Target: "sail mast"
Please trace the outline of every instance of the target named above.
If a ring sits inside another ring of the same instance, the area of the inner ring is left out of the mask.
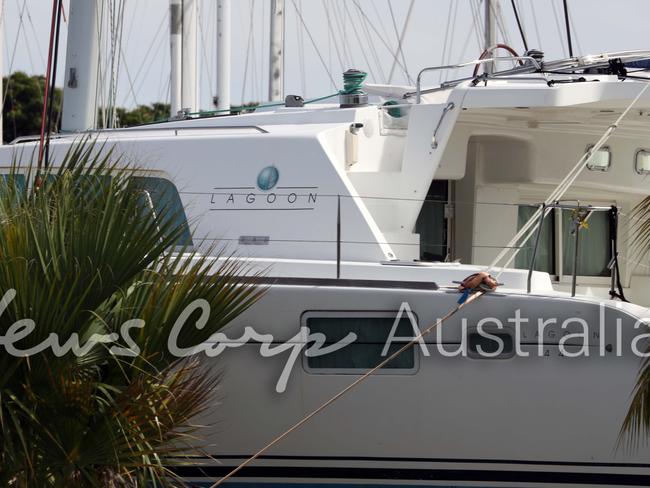
[[[98,0],[70,0],[67,47],[62,119],[62,131],[82,131],[95,127],[96,117],[96,102],[98,59]]]
[[[217,89],[216,104],[218,110],[229,110],[231,105],[230,94],[231,62],[231,0],[218,0],[217,7]]]
[[[183,109],[188,109],[191,111],[195,111],[199,109],[198,96],[198,78],[197,74],[198,68],[197,50],[198,32],[198,0],[182,0],[182,62],[181,85],[181,104]]]
[[[486,56],[492,57],[489,50],[495,46],[496,42],[496,36],[494,12],[494,8],[493,1],[496,5],[497,0],[484,0],[484,51],[487,51]],[[494,62],[489,62],[484,64],[485,73],[491,74],[494,70]]]
[[[284,91],[283,81],[284,75],[284,47],[285,5],[284,0],[271,0],[270,23],[270,48],[269,71],[269,100],[274,101],[279,101],[283,99]]]
[[[181,80],[182,66],[181,62],[182,56],[182,0],[170,0],[170,74],[170,116],[175,117],[182,108],[181,101]]]

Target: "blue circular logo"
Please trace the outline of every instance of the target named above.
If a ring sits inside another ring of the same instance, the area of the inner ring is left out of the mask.
[[[279,177],[279,171],[273,166],[268,166],[260,171],[257,178],[257,184],[258,188],[264,191],[270,190],[275,187],[278,181]]]

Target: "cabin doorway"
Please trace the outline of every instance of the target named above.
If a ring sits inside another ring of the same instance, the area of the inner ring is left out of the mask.
[[[416,223],[416,232],[420,237],[420,261],[442,261],[449,260],[449,229],[450,223],[449,200],[449,181],[445,180],[433,180],[429,188]]]

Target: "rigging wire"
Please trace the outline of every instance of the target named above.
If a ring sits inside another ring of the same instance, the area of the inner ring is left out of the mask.
[[[512,7],[515,17],[516,21],[522,40],[524,46],[524,50],[526,53],[529,49],[528,48],[528,44],[527,42],[525,33],[520,19],[519,14],[515,0],[511,0],[511,3]]]
[[[362,32],[365,38],[372,61],[374,62],[377,75],[374,74],[370,64],[366,58],[366,49],[363,49],[363,44],[357,30],[356,23],[352,21],[351,25],[359,46],[366,62],[372,79],[376,82],[385,82],[385,77],[382,69],[381,62],[374,45],[368,27],[370,20],[367,16],[363,17],[358,13],[362,10],[359,7],[356,12]],[[344,3],[348,18],[352,18],[352,14],[348,7],[349,3]],[[374,29],[378,36],[383,38],[377,29]]]
[[[26,6],[26,0],[23,0],[22,8],[20,7],[19,0],[16,0],[16,3],[19,10],[19,23],[14,42],[9,64],[8,71],[9,74],[12,73],[13,67],[14,62],[21,30],[23,27],[23,23],[22,19],[25,12]],[[4,107],[6,102],[7,95],[11,86],[11,78],[9,75],[7,78],[7,83],[4,89],[2,104],[2,107]]]
[[[340,37],[342,44],[342,51],[344,58],[345,65],[344,70],[348,67],[353,65],[353,63],[350,52],[348,52],[344,47],[349,46],[348,39],[348,32],[346,20],[348,19],[348,16],[344,15],[343,9],[337,0],[329,0],[334,8],[334,13],[338,23],[340,33]],[[334,41],[336,42],[336,37],[334,37]]]
[[[377,29],[367,16],[359,4],[358,0],[353,0],[353,3],[359,12],[359,14],[367,20],[370,27],[375,33],[381,42],[391,55],[393,59],[400,67],[404,72],[405,76],[408,77],[409,75],[407,67],[402,64],[399,60],[399,57],[393,51],[391,47],[387,42],[381,35]]]
[[[371,78],[375,82],[379,82],[380,78],[376,75],[373,69],[371,62],[367,59],[366,49],[363,48],[363,44],[355,24],[356,23],[352,22],[352,30],[357,40],[358,44],[361,48],[362,55],[366,64],[368,70]],[[368,38],[368,34],[369,33],[365,32],[366,36],[366,40],[370,48],[370,54],[372,58],[375,63],[376,68],[378,61],[376,54],[376,50],[375,52],[372,48],[372,42]],[[347,3],[344,3],[347,14],[350,19],[353,15],[349,10]]]
[[[558,39],[562,39],[563,37],[562,30],[560,26],[560,21],[558,15],[557,9],[555,4],[555,0],[550,0],[556,25],[556,27],[558,35]],[[560,41],[560,43],[564,57],[567,57],[566,47],[564,43]]]
[[[451,27],[449,43],[448,43],[446,56],[447,55],[446,61],[443,61],[444,64],[451,64],[452,50],[454,45],[453,40],[455,37],[455,31],[457,23],[458,6],[460,2],[453,2],[454,4],[453,16],[451,22]]]
[[[543,49],[540,35],[539,26],[534,5],[535,2],[531,1],[530,4],[532,16],[536,34],[537,44],[538,42],[537,48],[541,50]]]
[[[447,14],[447,18],[444,39],[442,47],[441,56],[441,60],[440,64],[442,65],[446,64],[444,63],[445,58],[447,46],[451,24],[452,8],[455,0],[449,0],[449,4]],[[438,82],[440,84],[443,74],[441,69],[438,74]]]
[[[207,76],[207,85],[210,86],[213,78],[212,64],[210,62],[208,57],[207,46],[208,45],[205,32],[204,25],[204,18],[202,5],[203,4],[199,3],[198,16],[198,24],[201,43],[201,52],[203,59],[201,73]],[[207,18],[215,18],[209,15],[208,15]],[[199,84],[201,79],[199,75]]]
[[[297,13],[301,23],[311,42],[312,46],[316,52],[318,57],[328,76],[333,85],[336,86],[336,83],[319,49],[314,39],[306,25],[303,17],[301,12],[296,8],[296,0],[292,0],[292,3]]]
[[[306,69],[304,56],[305,56],[304,42],[304,38],[303,31],[299,23],[298,18],[296,14],[295,20],[298,54],[298,58],[300,77],[301,94],[306,97]],[[302,0],[298,0],[297,7],[300,11],[302,8]],[[328,21],[329,24],[329,18]]]
[[[585,52],[582,49],[578,35],[578,32],[575,26],[574,21],[574,16],[569,11],[569,18],[573,35],[572,39],[574,40],[577,48],[578,54],[583,53]]]
[[[56,29],[53,50],[53,59],[51,79],[49,91],[49,99],[47,105],[47,112],[46,135],[45,147],[44,164],[46,169],[49,165],[49,159],[50,137],[52,126],[52,121],[54,105],[58,60],[58,56],[62,7],[63,0],[58,0],[58,3],[56,17]]]
[[[338,44],[336,41],[336,36],[334,32],[331,18],[330,14],[330,10],[326,4],[327,0],[322,0],[322,4],[324,9],[327,22],[328,30],[328,43],[333,43],[335,52],[339,61],[340,69],[343,73],[346,69]],[[331,61],[330,64],[331,67]]]
[[[251,13],[251,73],[252,77],[251,82],[251,100],[257,99],[258,100],[263,100],[263,97],[261,93],[261,85],[257,70],[257,61],[255,31],[256,8],[255,10],[256,0],[252,0]]]
[[[61,0],[53,0],[51,19],[50,36],[48,52],[48,58],[46,72],[42,114],[37,165],[36,186],[40,188],[40,170],[42,165],[44,153],[45,133],[46,127],[47,109],[49,97],[49,90],[52,60],[54,45],[54,39],[56,27],[57,8],[60,4]]]
[[[154,36],[145,53],[139,65],[139,67],[133,79],[134,86],[136,86],[135,93],[139,93],[144,82],[146,74],[150,72],[153,64],[156,60],[159,52],[164,43],[159,41],[158,39],[163,33],[163,26],[168,22],[169,16],[167,11],[161,20],[161,21]],[[155,45],[156,49],[152,54],[151,51]],[[123,103],[126,103],[127,94],[124,98]],[[141,80],[140,78],[139,77],[144,74]]]
[[[398,43],[397,49],[402,59],[404,66],[408,66],[407,65],[403,48],[403,43],[415,2],[415,0],[411,0],[407,12],[401,34],[398,33],[396,19],[393,10],[391,0],[387,0],[395,33]],[[395,60],[393,61],[389,75],[388,84],[392,82],[393,77],[396,66]],[[411,84],[414,82],[407,72],[407,83]]]
[[[373,11],[377,19],[379,25],[381,29],[383,35],[385,39],[389,39],[390,35],[386,27],[382,17],[376,5],[380,2],[375,1],[371,1],[370,3],[373,9]],[[390,8],[390,0],[387,0],[389,6]]]
[[[477,46],[477,51],[481,52],[483,48],[481,36],[482,36],[483,28],[480,15],[479,14],[480,7],[479,4],[479,0],[470,0],[470,5],[473,21],[474,33],[475,31]]]
[[[244,64],[244,69],[242,86],[241,97],[241,105],[244,105],[246,96],[245,92],[248,79],[248,69],[252,39],[253,23],[253,9],[252,7],[254,0],[249,0],[249,24],[247,44],[245,57]]]
[[[329,6],[331,6],[335,21],[334,26],[340,31],[338,36],[334,34],[334,29],[332,32],[332,40],[336,46],[337,38],[341,40],[341,51],[343,62],[341,66],[341,70],[344,71],[349,67],[353,65],[351,54],[346,47],[350,45],[347,42],[347,34],[346,19],[349,17],[343,13],[343,8],[339,6],[337,0],[327,0]]]
[[[571,31],[569,17],[568,7],[567,0],[563,0],[564,16],[566,32],[567,42],[569,54],[569,57],[573,57],[573,50],[571,36]]]

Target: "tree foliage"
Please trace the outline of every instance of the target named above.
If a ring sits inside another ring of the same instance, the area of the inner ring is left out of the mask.
[[[45,82],[44,76],[39,75],[31,76],[19,71],[3,78],[3,85],[5,93],[3,116],[3,141],[7,143],[18,137],[40,134],[43,106],[43,101]],[[56,122],[52,128],[56,131],[60,126],[60,118],[62,99],[62,92],[58,87],[55,91],[53,117]]]
[[[207,258],[186,248],[178,253],[168,252],[185,232],[170,208],[152,213],[132,175],[134,170],[120,166],[112,154],[93,144],[82,143],[72,147],[59,167],[35,176],[33,168],[14,167],[0,183],[0,291],[0,334],[6,337],[17,324],[35,324],[30,334],[13,343],[20,351],[35,347],[52,337],[60,345],[77,341],[82,348],[98,338],[113,335],[114,343],[97,343],[85,354],[57,354],[51,347],[27,357],[4,346],[0,360],[0,486],[19,487],[155,486],[172,484],[173,476],[168,467],[182,462],[182,455],[199,443],[193,419],[209,406],[216,379],[191,359],[179,359],[170,353],[167,340],[182,311],[200,299],[212,309],[204,328],[193,326],[199,315],[191,313],[177,341],[182,348],[201,343],[257,300],[261,291],[244,275],[241,260]],[[137,349],[127,339],[123,327],[134,319],[140,320],[127,330]],[[115,346],[131,350],[129,355],[118,355]]]
[[[40,75],[29,76],[23,72],[18,71],[3,79],[5,94],[3,120],[3,140],[6,144],[18,137],[27,136],[32,136],[40,134],[41,126],[45,80],[44,76]],[[149,105],[139,105],[133,109],[118,107],[114,110],[117,127],[127,127],[168,119],[170,108],[169,104],[156,102]],[[54,133],[61,128],[61,115],[63,92],[60,88],[56,88],[54,97],[53,124],[52,129]],[[103,127],[109,118],[107,111],[100,108],[98,112],[98,126]]]

